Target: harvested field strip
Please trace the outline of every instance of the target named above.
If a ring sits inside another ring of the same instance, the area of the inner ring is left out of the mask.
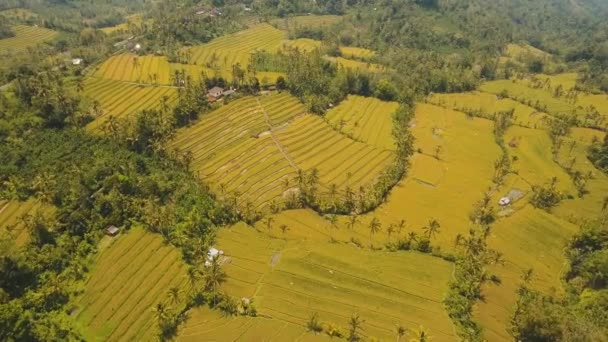
[[[136,229],[132,231],[118,236],[112,245],[99,256],[79,304],[82,309],[77,316],[77,321],[85,328],[87,336],[110,340],[125,340],[125,338],[150,339],[153,335],[154,329],[147,329],[153,325],[153,316],[151,309],[155,303],[167,301],[167,289],[172,286],[186,287],[185,267],[177,250],[164,245],[163,239],[159,236],[148,233],[141,229]]]

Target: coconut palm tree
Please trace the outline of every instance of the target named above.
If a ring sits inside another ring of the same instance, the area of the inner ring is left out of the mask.
[[[207,266],[203,275],[203,279],[206,291],[213,291],[211,292],[216,295],[218,287],[226,280],[226,274],[221,267],[219,260],[219,256],[215,256],[210,260],[210,264]]]
[[[381,229],[381,223],[378,218],[374,217],[370,222],[369,226],[370,232],[370,248],[372,245],[372,238],[373,234],[378,233]]]
[[[408,240],[410,244],[413,242],[417,241],[418,239],[417,233],[415,232],[411,232],[409,233],[408,234]]]
[[[181,290],[176,286],[169,288],[168,294],[170,299],[174,306],[178,304],[180,300]]]
[[[399,342],[403,336],[405,336],[407,333],[407,328],[403,327],[404,326],[399,325],[396,330],[397,334],[397,342]]]
[[[286,232],[287,230],[288,232],[289,228],[286,224],[281,224],[280,228],[283,234],[287,233]]]
[[[391,242],[391,237],[393,233],[394,233],[396,229],[394,224],[390,224],[387,229],[387,232],[389,243]]]
[[[270,231],[272,227],[272,223],[274,222],[274,218],[272,216],[268,216],[265,220],[265,224],[268,231]]]
[[[440,223],[435,219],[433,218],[429,220],[428,224],[424,227],[423,228],[426,237],[430,240],[431,238],[435,237],[438,232],[439,234],[440,228]]]
[[[159,326],[162,327],[169,313],[168,314],[168,309],[165,304],[161,303],[157,303],[157,305],[153,308],[154,316]]]
[[[350,230],[353,230],[355,226],[358,222],[358,219],[356,215],[351,215],[349,218],[348,222],[348,226]]]
[[[364,320],[362,320],[358,314],[355,314],[350,318],[349,323],[349,327],[350,325],[348,340],[349,341],[353,342],[358,341],[361,339],[360,335],[360,331],[362,330],[361,326],[364,322]]]
[[[401,234],[403,229],[405,228],[406,224],[406,220],[402,219],[396,224],[398,234]]]
[[[411,331],[412,335],[412,337],[409,342],[425,342],[430,341],[431,337],[429,334],[423,326],[419,326],[419,328]]]

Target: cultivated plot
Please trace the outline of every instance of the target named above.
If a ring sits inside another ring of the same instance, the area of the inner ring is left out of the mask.
[[[107,60],[95,71],[94,76],[101,78],[112,80],[136,83],[155,84],[168,85],[173,83],[170,64],[165,56],[139,56],[129,53],[124,53],[119,55],[113,56]]]
[[[99,115],[86,127],[92,130],[100,130],[106,128],[111,122],[111,118],[115,119],[120,118],[127,118],[142,110],[160,108],[163,98],[165,98],[169,106],[177,100],[177,89],[169,87],[137,85],[123,82],[104,79],[92,78],[88,78],[84,85],[84,95],[93,102],[96,102],[100,110]]]
[[[342,57],[349,59],[360,59],[367,60],[373,58],[375,55],[375,51],[364,48],[343,46],[339,48],[342,55]]]
[[[90,278],[87,282],[82,297],[77,301],[78,307],[76,321],[80,325],[87,340],[126,341],[155,339],[156,323],[152,309],[158,302],[169,305],[168,290],[172,287],[177,287],[183,291],[187,290],[188,284],[185,265],[178,250],[165,244],[162,237],[146,232],[142,229],[138,228],[127,233],[119,235],[110,247],[104,250],[95,261]]]
[[[262,50],[270,52],[275,52],[280,48],[282,43],[285,38],[285,33],[267,24],[260,24],[246,30],[238,32],[234,34],[217,38],[206,44],[185,49],[185,51],[190,57],[190,64],[194,64],[216,70],[224,70],[227,72],[231,72],[233,65],[240,64],[241,68],[246,69],[249,64],[251,54],[256,51]]]
[[[441,301],[446,291],[452,267],[449,263],[437,258],[417,253],[367,251],[352,246],[325,242],[276,239],[243,224],[233,227],[219,232],[217,244],[225,253],[227,260],[225,268],[228,276],[225,286],[227,292],[253,299],[258,311],[257,318],[224,319],[214,329],[202,323],[214,318],[210,312],[196,310],[180,332],[180,336],[187,340],[202,338],[208,333],[233,335],[232,329],[237,329],[244,334],[270,340],[276,338],[263,335],[264,331],[258,329],[263,325],[278,328],[272,335],[311,338],[305,331],[306,323],[312,313],[318,313],[321,322],[334,324],[346,331],[348,319],[357,312],[365,320],[363,333],[366,338],[396,339],[395,327],[400,324],[408,328],[428,327],[435,341],[447,341],[455,339],[453,326],[444,309]]]
[[[284,19],[276,19],[272,21],[272,24],[283,30],[284,30],[313,27],[314,28],[330,26],[341,21],[343,17],[332,15],[310,15],[306,16],[296,16],[288,17]]]
[[[350,95],[349,97],[327,113],[326,117],[332,126],[353,139],[362,141],[379,148],[391,150],[395,149],[394,139],[392,135],[393,121],[393,114],[397,111],[399,104],[395,102],[387,102],[372,98]]]
[[[20,52],[38,44],[50,41],[55,38],[58,33],[52,30],[36,26],[17,25],[11,28],[15,34],[15,37],[0,39],[0,54],[4,54]]]
[[[378,73],[382,72],[386,69],[383,65],[366,62],[340,57],[330,57],[326,56],[325,58],[343,68],[348,69]]]

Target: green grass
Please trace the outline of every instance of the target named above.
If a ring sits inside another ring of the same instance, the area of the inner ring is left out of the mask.
[[[377,99],[351,95],[337,106],[329,111],[326,116],[331,125],[350,136],[379,148],[392,150],[396,148],[392,134],[393,125],[392,118],[399,105],[395,102],[385,102]]]
[[[169,304],[167,291],[175,285],[184,291],[188,287],[185,266],[178,251],[166,245],[161,237],[137,228],[126,234],[122,233],[116,237],[111,246],[102,251],[93,265],[91,275],[85,286],[84,292],[77,302],[79,309],[76,320],[88,340],[124,341],[135,340],[151,340],[155,337],[156,329],[152,309],[159,301]]]
[[[221,319],[209,311],[195,310],[180,332],[180,340],[193,340],[215,336],[248,336],[253,339],[268,338],[269,328],[279,337],[293,339],[297,337],[307,339],[315,336],[305,332],[306,322],[312,313],[317,312],[322,322],[331,322],[346,330],[348,318],[358,312],[365,321],[363,325],[365,338],[396,339],[395,328],[399,324],[412,329],[422,325],[427,327],[436,341],[447,341],[455,339],[453,327],[443,308],[441,301],[446,291],[452,268],[450,264],[440,259],[416,253],[396,253],[362,250],[352,246],[318,241],[303,241],[296,238],[286,240],[271,237],[243,224],[228,229],[221,230],[218,236],[217,247],[222,249],[229,260],[225,268],[229,278],[223,287],[234,296],[252,298],[258,310],[258,318]],[[215,321],[213,325],[204,322]]]
[[[32,47],[42,43],[51,41],[59,34],[55,31],[40,27],[21,25],[17,25],[12,28],[15,34],[15,37],[0,39],[0,54],[15,53],[25,51],[28,47]]]

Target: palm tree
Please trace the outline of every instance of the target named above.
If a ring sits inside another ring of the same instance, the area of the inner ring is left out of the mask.
[[[363,321],[357,313],[350,317],[349,324],[350,327],[349,332],[348,341],[354,342],[355,341],[359,341],[361,337],[359,336],[360,330],[362,330],[361,326],[364,321],[364,319]]]
[[[425,233],[425,235],[429,240],[435,236],[440,230],[440,224],[436,219],[432,218],[433,219],[430,219],[428,223],[423,229]]]
[[[288,232],[289,228],[286,224],[281,224],[280,228],[283,234],[287,233],[286,232],[287,230]]]
[[[374,217],[370,222],[369,228],[370,230],[370,248],[372,245],[372,238],[373,234],[378,233],[381,229],[381,223],[378,218]]]
[[[158,325],[162,327],[164,324],[164,322],[168,315],[168,308],[162,303],[157,303],[157,305],[153,308],[154,316],[156,320],[158,323]]]
[[[180,300],[181,290],[176,286],[169,288],[168,294],[173,304],[176,305],[178,304]]]
[[[333,229],[336,228],[337,230],[337,224],[338,220],[337,216],[332,214],[333,215],[329,215],[327,218],[330,223],[330,237],[333,241]]]
[[[397,342],[399,342],[403,336],[405,336],[407,333],[407,328],[403,327],[404,326],[399,325],[396,330],[397,334]]]
[[[206,268],[203,278],[206,291],[212,291],[215,295],[217,292],[217,288],[225,281],[226,277],[226,273],[222,270],[221,265],[219,261],[219,256],[215,256],[210,260],[210,264]]]
[[[406,220],[402,219],[397,223],[397,230],[398,234],[401,234],[402,230],[405,228],[406,224]]]
[[[395,232],[395,228],[394,224],[390,224],[387,229],[387,232],[389,243],[391,242],[391,237],[394,232]]]
[[[348,226],[350,230],[353,230],[358,221],[357,217],[356,215],[352,215],[349,217]]]
[[[187,274],[191,289],[191,291],[195,291],[199,278],[200,280],[200,274],[199,270],[195,267],[194,266],[190,266],[187,270]]]
[[[413,337],[410,340],[410,342],[425,342],[430,341],[431,338],[428,333],[423,326],[419,326],[419,328],[415,330],[412,330]]]
[[[272,227],[272,223],[274,222],[274,218],[270,216],[269,216],[265,219],[265,223],[268,231],[270,231]]]
[[[418,240],[417,233],[415,232],[412,232],[408,233],[408,240],[410,244],[413,242]]]

